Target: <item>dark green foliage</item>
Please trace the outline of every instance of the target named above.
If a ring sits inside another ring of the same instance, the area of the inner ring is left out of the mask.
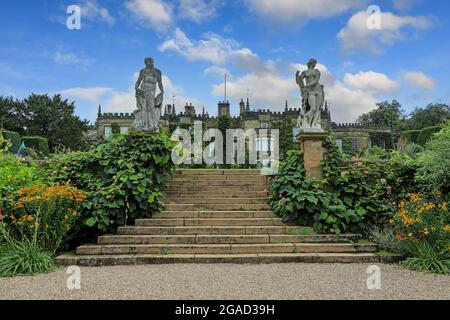
[[[424,146],[425,146],[428,141],[430,141],[433,136],[433,135],[437,133],[443,129],[443,126],[431,126],[433,127],[429,127],[422,130],[421,131],[418,137],[417,142],[419,145]]]
[[[13,241],[0,248],[0,277],[11,277],[19,275],[30,275],[38,273],[48,273],[54,269],[54,262],[51,254],[41,250],[36,244],[31,241]]]
[[[117,123],[113,123],[111,126],[112,132],[112,134],[119,134],[121,133],[120,128],[120,127]]]
[[[407,267],[413,270],[421,272],[427,272],[445,274],[450,274],[450,251],[446,248],[439,250],[436,245],[432,245],[428,242],[423,240],[417,243],[409,240],[403,242],[404,246],[406,250],[411,256],[402,263]]]
[[[348,232],[356,232],[362,228],[362,218],[365,212],[352,210],[348,210],[345,205],[334,193],[323,189],[320,182],[314,182],[305,178],[305,173],[303,160],[303,156],[298,152],[290,151],[286,160],[282,165],[280,169],[279,176],[272,182],[272,193],[269,198],[269,202],[275,212],[282,217],[284,221],[291,221],[301,225],[314,226],[316,231],[325,233],[329,232],[337,234]]]
[[[95,227],[104,232],[109,231],[114,231],[115,227],[132,223],[138,218],[149,218],[154,213],[160,212],[163,207],[163,195],[161,191],[174,167],[170,157],[173,143],[166,134],[153,135],[142,133],[132,133],[125,136],[116,136],[106,143],[101,145],[90,151],[73,153],[61,156],[55,164],[50,165],[51,173],[56,181],[62,182],[71,181],[74,185],[88,194],[88,198],[85,202],[84,223],[90,227]]]
[[[401,136],[405,139],[410,143],[417,143],[419,135],[420,135],[421,131],[422,130],[409,130],[402,132]]]
[[[85,146],[85,141],[83,137],[84,131],[87,130],[88,121],[82,121],[79,117],[75,116],[75,104],[64,99],[59,95],[52,96],[32,94],[27,99],[21,100],[15,100],[11,98],[0,97],[0,126],[7,130],[16,132],[23,136],[40,136],[48,139],[49,146],[52,151],[56,148],[63,147],[73,150],[79,150]]]
[[[372,145],[375,146],[380,146],[384,145],[384,149],[387,150],[393,150],[394,148],[394,142],[393,137],[391,133],[374,132],[370,132],[370,140],[372,141]]]
[[[444,104],[430,104],[424,108],[416,108],[414,112],[412,112],[409,118],[406,123],[407,129],[414,130],[421,130],[427,127],[436,126],[444,124],[450,120],[450,109],[448,105]]]
[[[49,153],[49,148],[48,141],[46,138],[34,136],[25,136],[27,137],[22,137],[22,141],[28,149],[29,148],[30,148],[43,155],[47,156]]]
[[[12,145],[11,146],[8,151],[9,153],[16,154],[19,149],[21,143],[21,139],[19,134],[15,132],[3,130],[4,131],[0,131],[0,134],[2,134],[3,138],[10,141]]]

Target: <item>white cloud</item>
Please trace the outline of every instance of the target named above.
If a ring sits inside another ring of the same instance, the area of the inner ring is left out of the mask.
[[[159,50],[163,52],[168,51],[174,51],[191,61],[206,61],[215,64],[225,64],[230,57],[235,57],[239,59],[251,58],[252,52],[248,49],[241,49],[239,45],[235,40],[226,38],[214,33],[209,33],[205,34],[203,39],[196,41],[189,39],[181,29],[177,28],[176,29],[171,37],[159,46]]]
[[[213,65],[215,66],[208,67],[208,68],[204,70],[203,74],[206,75],[213,75],[222,78],[224,78],[225,73],[226,74],[229,76],[231,76],[231,75],[228,69]]]
[[[427,90],[431,90],[433,89],[435,85],[435,81],[431,78],[422,72],[415,71],[411,71],[409,72],[405,72],[403,75],[404,79],[411,85],[421,89]]]
[[[357,51],[364,51],[372,53],[381,53],[384,46],[390,46],[399,41],[404,40],[407,36],[407,32],[412,30],[416,31],[420,30],[424,30],[430,27],[433,23],[432,19],[425,17],[399,16],[389,12],[382,12],[380,16],[381,18],[381,30],[372,30],[367,27],[368,12],[362,11],[352,16],[347,23],[347,26],[338,33],[337,37],[343,50],[347,53],[353,53]]]
[[[394,5],[397,9],[402,10],[407,10],[409,9],[421,1],[422,0],[394,0]]]
[[[52,57],[54,62],[58,64],[67,65],[75,65],[81,68],[82,69],[86,69],[94,63],[96,61],[93,59],[89,58],[72,53],[57,51]]]
[[[64,90],[57,92],[63,96],[63,97],[76,100],[82,100],[92,102],[98,102],[101,98],[107,94],[112,92],[113,90],[112,88],[102,87],[97,87],[87,88],[75,87],[77,88],[72,88]]]
[[[392,80],[385,74],[372,71],[366,72],[360,72],[356,74],[351,74],[347,73],[344,78],[345,84],[351,87],[359,89],[366,90],[374,92],[379,92],[392,93],[398,88],[398,84]]]
[[[110,13],[108,9],[104,7],[102,7],[98,4],[97,0],[86,0],[82,3],[81,8],[82,19],[83,18],[84,18],[95,21],[101,21],[106,22],[106,23],[111,25],[115,23],[115,19]]]
[[[360,5],[362,1],[358,0],[287,0],[246,0],[247,3],[251,10],[262,16],[262,17],[280,22],[291,22],[296,19],[325,18],[335,16],[345,12]]]
[[[395,82],[391,80],[387,76],[380,73],[372,72],[353,74],[347,74],[344,80],[338,80],[323,64],[318,64],[317,68],[321,71],[321,82],[324,86],[325,94],[331,110],[333,122],[354,122],[361,114],[366,113],[376,108],[376,103],[384,94],[393,90],[396,86]],[[289,75],[282,74],[280,67],[269,61],[265,62],[266,66],[261,72],[253,71],[238,77],[232,77],[228,80],[227,89],[230,100],[236,104],[241,98],[245,98],[249,88],[252,108],[259,109],[265,109],[269,108],[274,111],[283,111],[286,98],[291,108],[299,108],[301,104],[300,91],[293,76],[297,70],[304,71],[307,67],[303,64],[289,64]],[[224,90],[224,83],[212,86],[212,95],[222,97]],[[385,84],[375,84],[376,79],[381,79]]]
[[[186,19],[191,20],[197,23],[201,23],[214,17],[217,13],[218,8],[222,5],[222,0],[180,0],[180,3],[178,9],[179,14],[178,14],[181,19]]]
[[[159,31],[165,31],[173,22],[173,10],[172,6],[168,4],[161,0],[127,0],[125,4],[126,7],[142,25],[155,29]]]
[[[131,113],[136,110],[136,102],[134,84],[138,77],[138,73],[133,74],[133,84],[129,87],[127,91],[112,91],[108,97],[102,105],[104,112],[126,112]],[[197,113],[201,111],[198,107],[202,105],[201,101],[195,98],[186,96],[183,88],[174,84],[170,78],[163,74],[162,79],[165,93],[163,105],[172,104],[174,99],[177,111],[178,112],[184,111],[184,107],[186,103],[193,103],[197,108]]]

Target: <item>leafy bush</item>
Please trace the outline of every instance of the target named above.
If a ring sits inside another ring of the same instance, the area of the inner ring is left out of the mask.
[[[349,231],[358,231],[362,226],[362,218],[363,212],[348,209],[344,204],[334,193],[323,190],[320,182],[314,182],[305,178],[305,173],[303,156],[298,152],[290,151],[285,162],[280,166],[279,176],[272,182],[272,195],[268,198],[274,212],[281,216],[285,222],[292,221],[302,225],[313,225],[316,231],[323,232],[329,232],[340,234]]]
[[[4,139],[10,141],[11,145],[7,152],[9,152],[13,154],[17,153],[17,152],[19,149],[21,143],[21,139],[19,134],[15,132],[9,131],[0,131],[0,135],[2,135]]]
[[[443,129],[443,127],[441,126],[433,126],[431,127],[425,128],[422,130],[421,131],[417,139],[417,144],[424,146],[426,145],[426,143],[432,139],[435,133],[437,133]]]
[[[22,137],[22,141],[28,149],[29,148],[33,149],[42,155],[47,156],[49,153],[49,148],[48,141],[46,138],[34,136],[31,136],[27,137]]]
[[[411,143],[404,146],[399,149],[400,151],[408,156],[413,159],[417,159],[418,155],[425,150],[421,145],[413,143]]]
[[[32,164],[25,164],[19,159],[9,154],[0,154],[0,210],[5,205],[5,201],[12,201],[12,195],[21,188],[24,187],[37,184],[42,184],[45,176],[40,168]]]
[[[84,193],[74,187],[67,185],[61,186],[34,186],[21,188],[14,199],[12,207],[6,207],[5,212],[8,216],[9,222],[7,231],[11,237],[20,241],[33,241],[41,249],[51,254],[55,254],[65,240],[72,226],[76,224],[80,216],[81,203],[87,198]]]
[[[0,277],[12,277],[18,275],[30,275],[38,273],[48,273],[54,269],[54,262],[51,254],[41,250],[37,245],[29,241],[15,241],[4,247],[0,255]]]
[[[131,133],[125,136],[120,135],[112,137],[107,143],[100,145],[91,151],[72,153],[57,157],[55,162],[49,165],[49,169],[54,181],[65,182],[69,181],[80,189],[85,191],[87,195],[84,207],[84,223],[90,227],[94,227],[103,232],[114,232],[117,226],[133,223],[135,219],[151,217],[153,213],[160,212],[163,208],[163,196],[161,189],[165,184],[174,166],[171,160],[171,151],[174,144],[166,134]]]
[[[446,274],[450,273],[450,252],[448,248],[443,249],[439,249],[432,245],[426,241],[421,241],[417,243],[410,241],[405,241],[405,249],[413,256],[406,259],[402,264],[413,270],[421,272],[428,272]]]
[[[391,221],[399,234],[398,239],[402,241],[406,240],[410,240],[414,242],[425,241],[429,243],[439,251],[443,250],[448,248],[450,241],[450,217],[447,204],[448,202],[448,196],[444,196],[439,193],[432,195],[418,194],[410,194],[408,200],[399,202],[398,211],[394,216],[394,219]]]
[[[405,249],[401,242],[397,238],[397,234],[394,228],[390,227],[381,227],[375,226],[368,231],[368,239],[378,245],[380,249],[386,251],[401,254],[405,253]]]
[[[427,143],[425,152],[421,153],[418,159],[418,168],[416,178],[417,181],[422,184],[425,189],[430,191],[434,190],[438,190],[445,194],[450,192],[450,145],[450,125],[437,134],[434,139]]]
[[[412,143],[416,143],[418,142],[418,138],[421,132],[421,130],[410,130],[402,132],[401,136],[407,140],[408,142]]]

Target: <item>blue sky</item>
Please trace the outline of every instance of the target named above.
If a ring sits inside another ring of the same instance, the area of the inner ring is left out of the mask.
[[[449,75],[450,71],[450,25],[446,16],[450,11],[450,3],[446,0],[385,0],[381,1],[349,0],[166,0],[68,0],[4,0],[0,8],[0,94],[23,98],[32,93],[60,93],[71,101],[76,101],[78,115],[95,122],[98,105],[102,104],[103,112],[131,112],[134,108],[133,88],[137,73],[143,66],[143,59],[148,56],[154,57],[156,66],[163,71],[166,91],[166,103],[171,103],[174,95],[178,112],[182,111],[186,102],[192,102],[200,113],[203,106],[212,115],[217,114],[217,102],[223,99],[223,74],[228,73],[228,98],[232,104],[232,113],[238,114],[238,101],[248,95],[253,108],[282,110],[287,99],[290,107],[299,107],[300,95],[294,79],[295,70],[304,70],[306,61],[313,56],[318,61],[333,119],[338,122],[352,122],[360,115],[374,108],[376,102],[388,99],[398,99],[406,111],[435,102],[450,103]],[[81,9],[81,30],[69,30],[66,25],[68,5],[79,5]],[[369,5],[379,5],[381,29],[369,30],[367,20],[377,23],[376,16],[369,17],[367,10]]]

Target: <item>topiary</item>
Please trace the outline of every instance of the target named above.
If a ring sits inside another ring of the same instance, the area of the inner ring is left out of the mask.
[[[45,156],[49,156],[49,148],[48,141],[46,138],[35,136],[24,136],[26,137],[22,137],[22,141],[28,149],[29,148],[33,149],[37,152]]]
[[[433,126],[424,129],[421,131],[418,137],[417,142],[419,145],[423,146],[427,145],[425,144],[432,139],[433,135],[437,133],[443,129],[443,126]]]

